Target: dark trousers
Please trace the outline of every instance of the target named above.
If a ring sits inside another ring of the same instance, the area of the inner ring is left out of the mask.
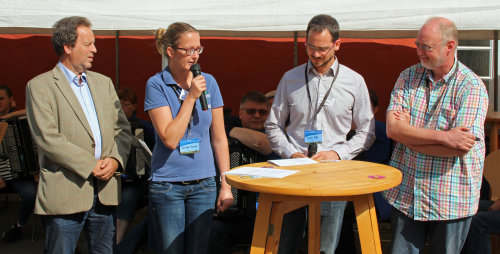
[[[34,208],[36,196],[37,189],[36,188],[36,183],[32,177],[26,177],[28,178],[23,178],[10,180],[6,181],[7,188],[2,192],[15,192],[19,194],[21,198],[21,204],[19,212],[18,223],[23,226],[24,226],[27,220],[32,213]]]

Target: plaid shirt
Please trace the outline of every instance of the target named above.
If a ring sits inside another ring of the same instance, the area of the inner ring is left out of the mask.
[[[485,153],[484,132],[484,125],[488,104],[488,97],[486,89],[481,79],[463,64],[455,60],[454,66],[446,76],[437,82],[433,82],[431,73],[420,64],[414,65],[401,73],[391,95],[391,101],[387,111],[399,111],[407,109],[411,116],[411,125],[423,128],[446,131],[458,126],[464,125],[470,128],[470,132],[480,139],[466,155],[458,157],[440,157],[427,155],[414,151],[401,143],[397,143],[391,159],[390,165],[401,170],[403,174],[402,184],[383,193],[385,197],[391,205],[412,219],[423,221],[450,220],[471,216],[476,213],[479,197]],[[426,82],[431,82],[429,104],[426,103]]]

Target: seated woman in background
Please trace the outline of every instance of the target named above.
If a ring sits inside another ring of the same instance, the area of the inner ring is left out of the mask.
[[[25,176],[19,176],[12,174],[8,157],[7,151],[0,151],[0,192],[10,193],[13,192],[18,193],[21,197],[21,205],[19,209],[19,215],[17,221],[6,231],[2,233],[2,238],[7,242],[13,242],[22,238],[25,224],[32,213],[34,208],[37,189],[35,179],[39,175]],[[26,111],[25,109],[14,111],[14,109],[16,104],[11,89],[5,85],[0,85],[0,118],[5,119],[18,116],[26,115]],[[1,139],[0,142],[4,142]]]

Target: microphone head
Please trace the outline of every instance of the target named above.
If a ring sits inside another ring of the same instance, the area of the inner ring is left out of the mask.
[[[308,152],[307,156],[310,157],[311,157],[317,153],[317,143],[310,143],[308,146]]]
[[[193,78],[194,77],[201,75],[201,68],[199,64],[193,64],[192,66],[191,64],[190,70],[193,74]]]

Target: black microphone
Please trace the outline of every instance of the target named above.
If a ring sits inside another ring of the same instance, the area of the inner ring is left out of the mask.
[[[206,90],[202,92],[200,98],[200,102],[202,110],[204,111],[208,110],[208,105],[207,101],[206,96],[207,91]],[[201,75],[201,68],[199,64],[193,64],[190,68],[190,70],[193,74],[193,78],[197,77],[197,76]]]
[[[308,152],[307,157],[311,157],[317,153],[317,143],[310,143],[308,146]]]

